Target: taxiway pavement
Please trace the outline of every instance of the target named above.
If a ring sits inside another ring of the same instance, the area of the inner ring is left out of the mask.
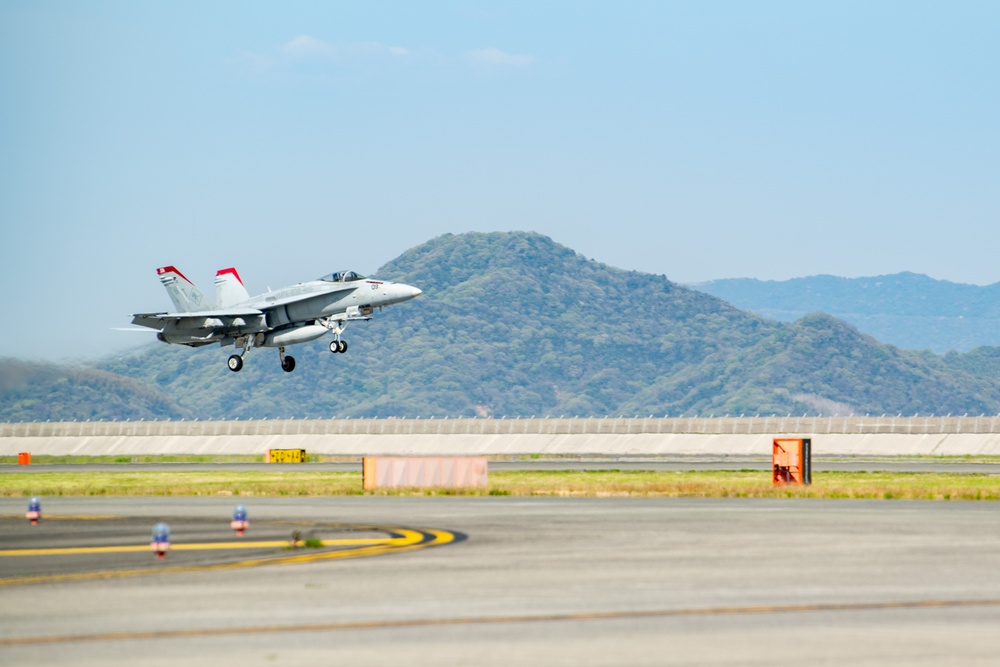
[[[487,665],[840,664],[875,665],[996,664],[1000,641],[1000,510],[995,503],[909,501],[453,497],[412,498],[367,496],[328,498],[43,498],[43,523],[31,528],[23,518],[25,499],[0,499],[0,549],[133,543],[147,547],[153,522],[164,520],[176,524],[175,541],[226,541],[233,504],[246,502],[252,526],[245,539],[280,537],[292,522],[330,526],[391,526],[448,531],[465,538],[444,545],[366,557],[232,568],[246,554],[202,552],[200,564],[222,567],[98,579],[59,580],[59,573],[158,568],[148,550],[79,559],[73,555],[0,558],[0,580],[27,570],[50,580],[0,586],[0,663],[66,665],[216,665],[329,664]],[[181,562],[179,552],[168,554],[163,566]],[[378,537],[379,530],[359,531],[358,537]]]

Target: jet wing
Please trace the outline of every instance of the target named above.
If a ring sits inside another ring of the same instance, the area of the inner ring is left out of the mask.
[[[262,315],[262,311],[252,308],[237,308],[195,312],[171,313],[142,313],[133,315],[132,324],[160,330],[170,322],[178,322],[185,321],[191,324],[191,328],[216,328],[221,325],[217,322],[211,324],[208,320],[214,320],[222,322],[239,318],[256,317]]]
[[[289,304],[317,297],[327,297],[335,295],[345,295],[359,288],[356,284],[355,286],[347,287],[325,291],[306,292],[278,298],[270,297],[266,294],[253,299],[252,303],[263,311]]]

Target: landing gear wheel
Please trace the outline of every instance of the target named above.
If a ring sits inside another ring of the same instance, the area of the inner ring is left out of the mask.
[[[339,341],[335,340],[330,343],[330,351],[333,353],[342,353],[346,352],[348,347],[346,341]]]
[[[339,348],[338,341],[335,340],[330,342],[329,348],[332,354],[333,353],[337,353],[339,352]]]
[[[243,360],[241,356],[234,354],[229,357],[227,364],[229,369],[234,372],[237,372],[241,370],[243,366]]]
[[[348,345],[346,341],[341,340],[340,342],[339,340],[339,352],[342,353],[346,353],[347,349],[348,349]]]
[[[295,367],[295,361],[294,357],[290,356],[285,356],[281,363],[282,370],[286,372],[292,372]]]

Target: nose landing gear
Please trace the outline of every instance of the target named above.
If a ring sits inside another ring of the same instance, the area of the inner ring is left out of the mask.
[[[368,321],[372,319],[369,315],[351,314],[350,307],[347,314],[329,318],[325,320],[320,320],[319,323],[327,327],[333,334],[335,339],[330,343],[329,348],[332,353],[345,353],[348,349],[348,343],[340,338],[341,337],[349,321]]]

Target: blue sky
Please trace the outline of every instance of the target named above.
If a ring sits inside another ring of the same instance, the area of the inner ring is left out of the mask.
[[[173,263],[209,292],[217,268],[236,265],[252,293],[348,267],[368,274],[407,249],[446,232],[532,230],[606,263],[690,282],[729,277],[786,278],[823,273],[854,277],[910,270],[953,281],[986,284],[1000,281],[1000,129],[1000,3],[990,2],[336,2],[57,2],[12,0],[0,4],[0,272],[4,287],[0,355],[42,359],[89,359],[135,344],[134,335],[108,330],[128,324],[130,312],[165,310],[169,305],[154,268]]]

